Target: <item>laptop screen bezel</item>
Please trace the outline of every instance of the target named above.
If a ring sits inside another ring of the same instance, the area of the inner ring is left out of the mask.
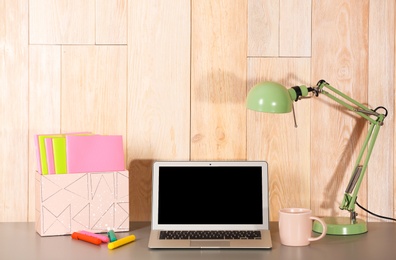
[[[152,190],[152,229],[157,230],[264,230],[269,229],[269,203],[268,180],[268,164],[264,161],[158,161],[153,163]],[[212,167],[221,166],[225,166],[230,167],[234,166],[243,167],[247,167],[256,166],[261,167],[262,192],[263,214],[262,224],[234,225],[178,225],[158,224],[158,207],[159,181],[160,167],[166,166],[176,166],[191,167],[214,166]]]

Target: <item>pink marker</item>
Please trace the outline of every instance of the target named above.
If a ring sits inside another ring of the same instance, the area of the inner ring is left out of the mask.
[[[94,237],[100,239],[102,242],[107,243],[109,242],[109,238],[107,236],[93,233],[86,231],[79,231],[79,233],[84,234],[88,236]]]

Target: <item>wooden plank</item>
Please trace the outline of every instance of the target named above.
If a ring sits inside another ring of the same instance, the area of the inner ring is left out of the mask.
[[[55,1],[49,0],[31,0],[29,3],[29,44],[95,44],[95,0],[59,0]]]
[[[388,110],[388,115],[380,132],[373,151],[369,165],[367,174],[369,186],[368,187],[368,206],[370,210],[381,215],[386,216],[393,217],[394,213],[394,196],[388,196],[395,193],[393,184],[394,180],[394,149],[393,149],[395,125],[394,107],[395,93],[394,89],[395,83],[394,75],[395,63],[395,40],[394,36],[395,32],[395,2],[391,0],[384,1],[370,1],[369,40],[369,68],[368,103],[373,109],[379,106],[385,106]],[[370,221],[378,221],[378,218],[369,218]]]
[[[127,0],[114,0],[110,1],[106,0],[96,0],[96,44],[127,44]]]
[[[0,222],[15,221],[27,221],[28,216],[27,211],[28,199],[28,179],[29,175],[28,168],[28,92],[29,94],[28,84],[28,0],[7,0],[0,3],[0,87],[1,91],[0,100],[0,120],[1,124],[0,133],[0,140],[1,144],[0,151]]]
[[[299,22],[301,12],[306,12],[306,2],[270,0],[220,1],[185,1],[148,3],[136,0],[128,1],[128,54],[125,46],[103,46],[103,50],[92,46],[64,46],[62,87],[58,84],[60,46],[27,46],[31,44],[86,44],[105,43],[113,39],[125,45],[125,39],[115,31],[111,35],[100,23],[122,23],[125,6],[116,5],[119,1],[98,1],[95,12],[95,1],[5,0],[0,2],[0,120],[3,126],[0,132],[0,139],[6,148],[0,149],[0,161],[4,162],[0,168],[0,221],[32,221],[34,217],[33,176],[35,165],[32,135],[36,132],[68,130],[92,130],[97,132],[120,133],[127,137],[128,167],[131,171],[131,220],[150,220],[151,168],[153,159],[190,159],[189,149],[191,144],[191,158],[269,159],[270,165],[271,203],[271,220],[277,220],[277,208],[300,205],[308,207],[305,187],[307,183],[305,172],[311,172],[311,207],[316,215],[348,215],[337,210],[367,127],[366,123],[346,113],[332,101],[323,96],[309,102],[301,101],[296,104],[299,129],[293,129],[291,115],[267,115],[246,110],[243,106],[246,93],[246,52],[251,56],[279,56],[296,54],[307,47],[307,43],[296,44],[302,37],[291,42],[284,37],[295,37],[288,27],[291,21]],[[392,183],[396,186],[394,143],[396,132],[394,122],[395,56],[393,47],[395,39],[394,16],[395,7],[393,1],[332,0],[328,1],[312,1],[312,84],[323,78],[355,99],[371,106],[384,105],[390,112],[380,133],[364,184],[359,195],[359,202],[384,215],[396,215],[396,203]],[[249,64],[247,89],[262,79],[274,79],[289,86],[309,82],[306,78],[307,61],[263,60],[250,59]],[[305,129],[308,102],[312,107],[311,128]],[[190,66],[190,25],[193,29],[192,61]],[[50,96],[45,104],[39,102],[38,98],[43,92]],[[277,133],[272,121],[286,129],[283,134]],[[302,140],[312,144],[312,152],[305,156],[307,149]],[[195,124],[190,128],[190,96],[193,100],[191,121]],[[52,114],[42,116],[45,109],[50,109]],[[293,188],[302,196],[290,195]],[[235,125],[241,126],[242,132],[233,130]],[[62,122],[55,114],[62,112]],[[309,140],[305,139],[307,133],[312,133]],[[311,170],[305,165],[310,160]],[[193,72],[190,86],[190,68]],[[190,10],[194,16],[191,24]],[[95,26],[95,15],[97,19],[97,32]],[[238,154],[245,149],[247,154]]]
[[[143,221],[151,220],[151,189],[152,161],[157,160],[189,160],[190,118],[190,1],[178,0],[169,4],[168,0],[154,1],[144,1],[134,0],[128,2],[128,112],[128,159],[130,175],[130,216],[132,220]]]
[[[73,132],[90,131],[100,134],[118,134],[126,136],[126,109],[127,77],[127,46],[62,46],[62,75],[61,98],[61,132]]]
[[[279,56],[279,14],[280,10],[279,4],[279,0],[248,0],[248,56]]]
[[[262,113],[248,110],[247,117],[247,160],[264,160],[268,162],[269,166],[270,216],[270,220],[278,220],[278,212],[280,208],[289,207],[310,207],[310,147],[311,143],[310,134],[310,100],[302,100],[294,103],[297,118],[298,128],[294,128],[294,122],[292,113],[286,114],[276,114]],[[248,90],[256,84],[265,81],[274,81],[284,85],[287,88],[298,85],[305,85],[309,86],[310,74],[310,59],[304,58],[261,58],[259,59],[249,59],[248,68]]]
[[[280,56],[291,57],[311,57],[311,4],[312,0],[296,0],[292,1],[288,0],[280,0],[280,8],[279,45],[279,52]]]
[[[242,39],[246,36],[247,6],[247,1],[236,1],[220,0],[218,1],[193,1],[192,14],[192,30],[191,93],[191,115],[192,119],[191,126],[191,159],[196,160],[224,159],[229,160],[246,158],[246,115],[245,102],[246,80],[246,55],[247,46],[245,41],[235,39]]]
[[[394,186],[393,191],[391,194],[387,194],[388,196],[392,196],[395,197],[396,191],[396,155],[395,151],[396,147],[396,143],[394,142],[392,149],[392,150],[394,154],[393,168]],[[396,52],[394,55],[394,78],[393,89],[396,89]],[[396,24],[395,22],[395,27],[393,32],[394,36],[394,43],[396,46]],[[396,199],[394,199],[394,207],[393,216],[396,217]],[[396,128],[395,126],[393,135],[394,141],[396,138]],[[393,105],[393,109],[395,109],[396,105],[396,99],[395,97]],[[395,120],[394,118],[393,125],[395,125],[396,118]],[[396,13],[396,6],[395,4],[394,10]]]
[[[85,46],[62,46],[62,75],[61,108],[61,132],[72,132],[89,131],[100,134],[118,134],[124,136],[124,148],[126,151],[127,133],[127,46]]]
[[[333,1],[313,1],[312,70],[312,83],[325,78],[331,85],[349,96],[362,103],[367,103],[368,69],[367,65],[368,57],[368,23],[369,5],[367,0],[337,0]],[[334,216],[349,216],[348,212],[339,210],[339,206],[351,175],[353,171],[353,167],[367,130],[367,122],[360,117],[348,112],[334,101],[324,96],[312,101],[312,125],[311,132],[313,141],[311,148],[311,207],[315,215]],[[358,203],[365,205],[367,201],[367,179],[365,178],[359,193]]]
[[[29,202],[28,207],[29,217],[29,221],[35,221],[35,172],[38,168],[35,148],[34,135],[41,134],[47,134],[60,133],[60,113],[61,65],[61,47],[54,45],[29,45],[29,118],[31,118],[29,125]]]

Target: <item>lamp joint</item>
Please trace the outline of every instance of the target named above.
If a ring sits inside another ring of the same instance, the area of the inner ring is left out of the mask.
[[[309,86],[308,91],[313,93],[313,96],[318,97],[320,92],[321,91],[317,88],[313,87],[310,87]]]
[[[350,223],[352,224],[356,224],[357,220],[358,213],[354,212],[356,211],[351,211],[350,214]]]

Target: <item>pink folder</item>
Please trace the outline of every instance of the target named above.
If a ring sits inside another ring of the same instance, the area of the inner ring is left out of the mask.
[[[66,137],[67,168],[69,173],[101,172],[112,171],[121,171],[125,170],[125,161],[124,157],[122,135],[92,135],[84,136],[70,135]]]
[[[37,169],[38,173],[42,174],[41,158],[39,142],[39,138],[37,134],[36,136],[35,134],[34,139],[36,153]]]

